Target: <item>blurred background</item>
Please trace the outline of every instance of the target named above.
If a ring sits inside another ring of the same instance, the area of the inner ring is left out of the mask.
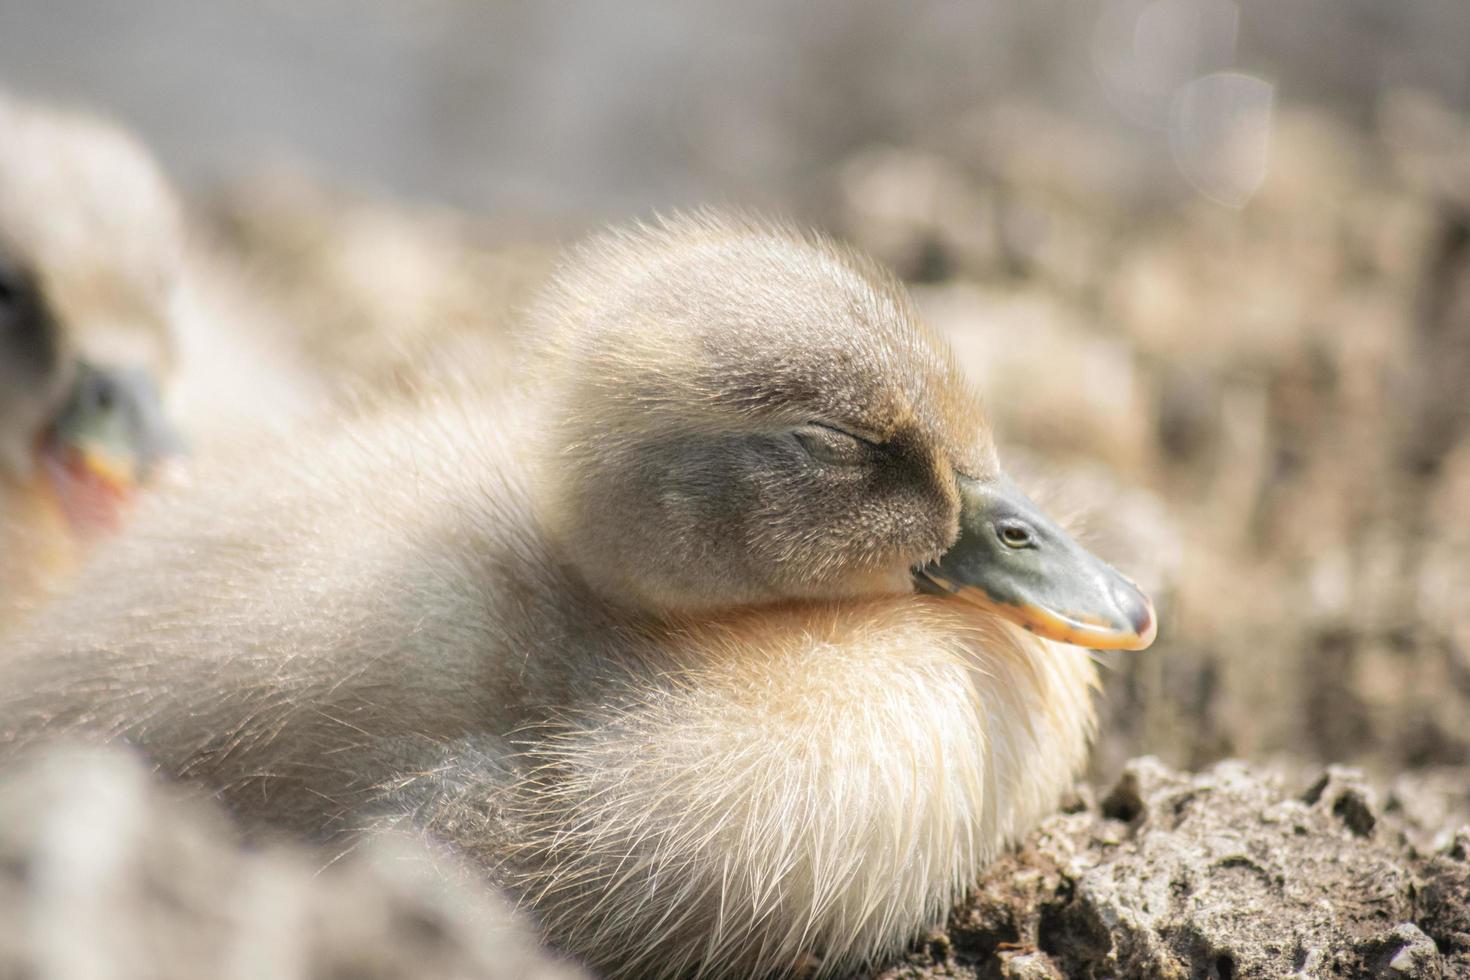
[[[1032,0],[1025,2],[616,3],[319,0],[193,3],[182,0],[11,0],[0,8],[0,81],[27,95],[91,104],[138,130],[185,189],[205,226],[252,268],[255,281],[303,326],[334,318],[337,358],[355,357],[354,337],[484,319],[494,327],[534,283],[555,245],[603,221],[710,201],[782,210],[852,238],[901,272],[982,386],[1014,465],[1089,527],[1099,548],[1157,593],[1164,627],[1153,652],[1109,659],[1099,776],[1140,752],[1192,767],[1232,754],[1292,767],[1327,760],[1360,763],[1388,782],[1437,786],[1447,806],[1470,808],[1470,96],[1470,7],[1461,0]]]
[[[1133,161],[1174,191],[1172,155],[1196,160],[1232,112],[1248,116],[1273,98],[1309,101],[1356,125],[1372,124],[1385,88],[1412,85],[1462,109],[1470,98],[1470,8],[1458,0],[1296,0],[1242,5],[1226,0],[922,0],[901,4],[848,0],[740,3],[499,2],[463,0],[258,0],[200,4],[179,0],[11,0],[0,12],[0,62],[9,85],[104,106],[147,137],[176,176],[195,188],[252,172],[263,160],[287,158],[400,194],[470,208],[486,217],[583,222],[661,206],[732,197],[814,212],[831,198],[830,170],[852,153],[878,143],[959,152],[977,137],[977,116],[1017,98],[1118,136]],[[1189,86],[1219,72],[1242,72],[1265,85],[1231,82]]]

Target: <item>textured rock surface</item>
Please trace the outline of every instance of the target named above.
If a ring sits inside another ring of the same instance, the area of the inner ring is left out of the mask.
[[[177,799],[158,787],[135,761],[119,754],[59,751],[3,776],[0,792],[0,977],[57,980],[246,980],[398,980],[572,980],[581,974],[540,951],[533,937],[495,896],[470,886],[454,884],[451,868],[414,844],[399,840],[371,842],[327,868],[305,849],[244,846],[218,814],[195,801]]]
[[[1362,977],[1449,978],[1470,976],[1470,827],[1454,835],[1439,854],[1419,853],[1365,784],[1350,770],[1331,768],[1301,793],[1289,793],[1278,779],[1230,762],[1191,777],[1146,758],[1130,762],[1118,784],[1099,801],[1084,800],[1046,822],[1017,853],[994,866],[971,899],[899,964],[877,974],[886,980],[940,976],[1027,978],[1177,977],[1183,980],[1226,980],[1243,977]]]

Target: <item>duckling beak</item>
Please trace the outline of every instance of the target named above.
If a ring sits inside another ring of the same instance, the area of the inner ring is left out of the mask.
[[[959,480],[962,504],[960,538],[941,558],[915,573],[922,590],[956,596],[1005,618],[1046,639],[1097,649],[1143,650],[1155,640],[1157,624],[1151,600],[1127,578],[1082,547],[1050,519],[1005,476],[985,482],[961,476]]]
[[[41,458],[62,510],[75,530],[114,530],[120,522],[123,509],[163,460],[181,451],[181,442],[165,417],[159,392],[150,374],[143,369],[101,368],[81,363],[67,400],[41,442]]]

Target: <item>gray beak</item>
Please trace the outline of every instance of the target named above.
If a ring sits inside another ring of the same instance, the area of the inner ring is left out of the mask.
[[[140,368],[101,368],[81,362],[67,400],[53,422],[50,435],[53,450],[114,483],[128,488],[144,482],[159,462],[182,451],[182,442],[165,415],[160,394],[151,374]]]
[[[1157,623],[1151,601],[1127,578],[1081,546],[1050,519],[1006,477],[983,482],[961,476],[958,481],[962,501],[960,537],[940,559],[915,573],[921,589],[970,601],[1044,638],[1096,649],[1145,650],[1156,637]]]

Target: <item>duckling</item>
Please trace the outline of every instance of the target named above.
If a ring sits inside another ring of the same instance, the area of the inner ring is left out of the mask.
[[[227,253],[193,233],[179,198],[146,148],[114,123],[85,113],[22,100],[0,93],[0,611],[6,621],[65,584],[103,536],[118,529],[133,510],[134,499],[166,472],[182,473],[183,449],[196,453],[237,444],[251,431],[261,440],[314,417],[325,402],[326,383],[294,353],[282,318]]]
[[[181,217],[172,192],[145,151],[126,134],[99,119],[27,105],[0,93],[0,597],[10,601],[73,566],[85,545],[99,531],[115,528],[133,493],[179,444],[163,409],[163,391],[173,371],[177,351],[169,326],[169,308],[181,256]]]
[[[986,862],[1054,806],[1083,761],[1093,724],[1091,648],[1146,648],[1157,629],[1150,601],[1128,580],[1074,542],[1003,474],[978,401],[942,341],[920,321],[900,285],[867,259],[816,235],[743,217],[700,213],[598,237],[574,252],[528,316],[536,342],[515,397],[451,388],[295,447],[283,458],[159,501],[88,573],[82,589],[40,614],[0,664],[0,731],[9,751],[49,734],[90,735],[137,746],[162,772],[208,786],[244,820],[344,845],[367,828],[426,834],[465,853],[539,920],[550,941],[611,976],[756,976],[813,964],[831,976],[892,951],[942,914]]]

